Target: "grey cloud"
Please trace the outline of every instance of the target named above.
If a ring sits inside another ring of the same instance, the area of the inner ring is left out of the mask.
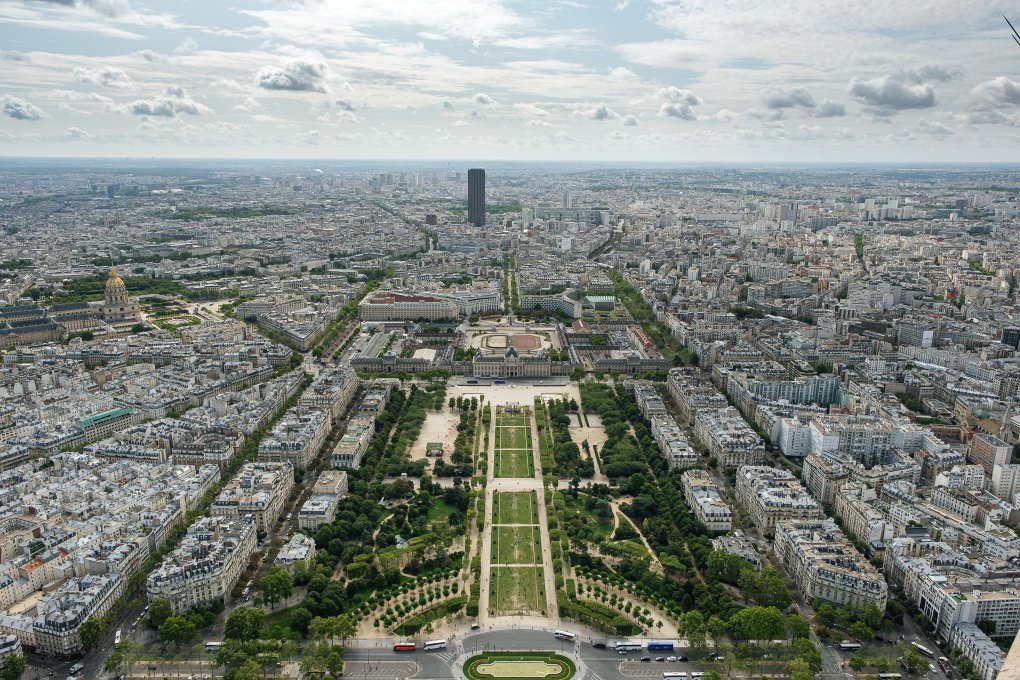
[[[352,101],[345,99],[338,99],[331,103],[331,107],[344,111],[352,112],[357,108]]]
[[[454,110],[455,108],[454,104],[448,100],[444,100],[442,104],[443,108],[447,110]]]
[[[164,62],[168,59],[165,55],[150,49],[143,49],[138,52],[138,55],[142,57],[146,61],[152,63],[157,63]]]
[[[869,80],[865,80],[855,77],[849,81],[849,93],[860,102],[877,109],[876,115],[889,115],[899,110],[929,108],[935,105],[935,91],[928,83],[918,83],[910,80],[902,74],[892,74]]]
[[[639,120],[634,114],[628,114],[623,117],[622,122],[624,126],[639,126]]]
[[[1020,83],[1016,82],[1005,76],[1000,76],[995,79],[983,82],[973,88],[971,94],[979,100],[982,104],[997,107],[1020,104]]]
[[[201,115],[213,112],[210,108],[192,99],[182,87],[172,86],[166,89],[164,95],[148,99],[139,99],[126,105],[125,110],[132,114],[140,116],[175,117],[179,114],[196,115]]]
[[[821,118],[838,117],[845,116],[846,112],[844,104],[830,99],[824,99],[819,104],[812,114],[816,117]]]
[[[798,106],[809,108],[815,107],[815,101],[813,97],[805,88],[799,87],[788,89],[777,87],[770,87],[762,92],[762,100],[764,105],[768,108],[773,109],[792,108]]]
[[[12,62],[29,62],[30,60],[29,56],[19,51],[5,50],[0,50],[0,60]]]
[[[328,64],[321,62],[297,58],[284,61],[282,66],[264,66],[257,74],[255,80],[257,86],[268,90],[291,91],[304,91],[328,93],[327,83],[331,74]]]
[[[475,104],[483,106],[490,106],[496,103],[494,99],[490,95],[483,93],[476,93],[472,99]]]
[[[75,78],[79,82],[100,85],[117,88],[127,88],[132,82],[130,77],[126,72],[118,68],[106,67],[97,68],[75,67],[72,72]]]
[[[71,8],[82,8],[89,9],[105,16],[112,17],[120,16],[126,14],[131,11],[129,3],[125,0],[34,0],[45,4],[56,5]]]
[[[943,137],[954,134],[952,129],[940,122],[936,121],[927,121],[923,120],[918,123],[917,127],[921,132],[932,136]]]
[[[83,139],[89,137],[88,133],[81,128],[76,126],[65,129],[65,134],[69,137],[73,139]]]
[[[7,96],[2,99],[3,103],[3,112],[9,117],[17,120],[36,121],[45,117],[45,113],[38,107],[24,99],[16,96]]]
[[[903,72],[904,77],[914,83],[927,83],[936,82],[940,83],[949,82],[960,77],[963,73],[958,69],[931,65],[927,65],[918,69],[908,70]]]
[[[743,113],[748,117],[753,118],[758,120],[771,121],[781,120],[783,117],[783,110],[771,109],[756,107],[747,110]]]

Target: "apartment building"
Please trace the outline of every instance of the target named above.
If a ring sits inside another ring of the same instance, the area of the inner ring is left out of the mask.
[[[818,598],[837,605],[860,609],[868,605],[874,605],[884,612],[888,595],[887,585],[884,578],[870,562],[856,550],[831,519],[813,519],[809,520],[784,520],[777,523],[775,530],[775,551],[785,568],[808,601]]]
[[[975,435],[971,441],[971,448],[967,455],[968,462],[980,465],[984,468],[986,475],[991,476],[996,465],[1005,465],[1010,462],[1012,447],[1001,439],[991,434],[980,433]]]
[[[950,631],[949,644],[960,651],[964,657],[970,660],[973,665],[973,673],[981,680],[996,680],[1005,662],[1006,656],[1002,650],[975,623],[961,622],[954,625]]]
[[[159,598],[168,599],[174,613],[178,614],[225,598],[247,567],[251,554],[255,551],[257,527],[251,516],[237,519],[214,516],[200,518],[190,526],[181,542],[148,577],[146,583],[147,595],[150,601]]]
[[[375,417],[358,416],[349,421],[346,432],[337,443],[330,455],[330,461],[333,468],[338,469],[357,469],[360,465],[361,459],[367,450],[375,431]]]
[[[286,501],[294,486],[294,467],[289,463],[268,463],[258,462],[244,464],[233,478],[223,488],[211,506],[212,516],[230,519],[240,519],[250,515],[253,519],[258,532],[265,533],[279,520]]]
[[[270,463],[287,463],[300,470],[307,468],[319,451],[329,434],[331,427],[331,420],[328,411],[316,410],[288,411],[274,426],[271,432],[260,442],[258,450],[258,461]]]
[[[707,470],[687,470],[681,477],[682,490],[686,501],[698,520],[712,532],[728,532],[732,527],[732,511],[730,507],[722,498],[712,475]]]
[[[299,404],[308,408],[319,408],[328,414],[330,426],[334,425],[347,409],[356,393],[359,385],[360,380],[353,369],[347,366],[341,366],[323,373],[311,383],[301,396]]]
[[[786,520],[815,519],[822,517],[821,507],[807,492],[792,474],[785,469],[762,466],[745,465],[738,468],[736,478],[736,500],[748,513],[755,524],[763,534],[772,534],[778,522]]]
[[[729,407],[724,409],[708,410],[699,410],[695,419],[694,434],[716,460],[723,467],[731,466],[753,465],[762,461],[765,453],[764,442],[744,420],[736,409]]]
[[[1020,465],[1014,464],[998,465],[993,467],[991,478],[991,492],[997,497],[1010,503],[1014,503],[1017,493],[1020,492]]]
[[[892,522],[886,515],[875,508],[877,497],[875,490],[855,481],[849,481],[840,488],[835,495],[834,511],[843,523],[843,527],[850,536],[874,548],[882,547],[885,542],[893,538],[894,530]]]
[[[709,383],[703,381],[692,369],[674,368],[669,371],[667,382],[667,388],[679,411],[680,422],[686,426],[692,426],[699,410],[705,409],[712,410],[724,409],[728,404],[725,397]]]
[[[700,464],[701,458],[695,450],[691,448],[688,442],[685,430],[678,425],[671,415],[666,414],[652,417],[650,422],[652,435],[659,447],[661,453],[669,465],[670,469],[681,470],[696,467]]]

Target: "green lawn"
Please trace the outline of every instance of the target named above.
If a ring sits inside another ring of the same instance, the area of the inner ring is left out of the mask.
[[[538,526],[494,526],[492,536],[492,562],[498,564],[536,564],[536,555],[540,555],[540,534]]]
[[[550,652],[486,652],[468,659],[463,666],[465,676],[470,680],[537,680],[541,678],[548,680],[570,680],[576,672],[576,667],[570,659]]]
[[[448,504],[441,498],[433,498],[427,516],[427,520],[429,524],[433,524],[437,522],[448,523],[448,519],[451,513],[455,511],[454,507]]]
[[[535,473],[533,454],[530,449],[512,450],[497,450],[495,454],[496,459],[495,464],[494,476],[498,478],[522,478],[533,477]]]
[[[506,426],[523,426],[525,427],[530,425],[530,414],[506,414],[501,411],[497,415],[496,424]]]
[[[493,524],[538,524],[537,500],[534,490],[525,492],[495,492],[494,499]]]
[[[531,447],[531,438],[530,427],[512,426],[498,426],[496,433],[496,445],[497,449],[523,449]]]
[[[490,614],[504,614],[522,612],[540,612],[545,615],[545,593],[542,567],[492,567],[490,574]]]

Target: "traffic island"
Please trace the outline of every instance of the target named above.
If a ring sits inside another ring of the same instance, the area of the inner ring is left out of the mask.
[[[549,652],[488,652],[470,657],[464,664],[464,672],[468,680],[568,680],[574,677],[576,670],[574,663],[565,657]]]

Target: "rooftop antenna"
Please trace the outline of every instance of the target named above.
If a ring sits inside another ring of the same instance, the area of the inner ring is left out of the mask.
[[[1004,19],[1009,26],[1012,32],[1011,36],[1020,47],[1020,34],[1005,15],[1002,15]]]

